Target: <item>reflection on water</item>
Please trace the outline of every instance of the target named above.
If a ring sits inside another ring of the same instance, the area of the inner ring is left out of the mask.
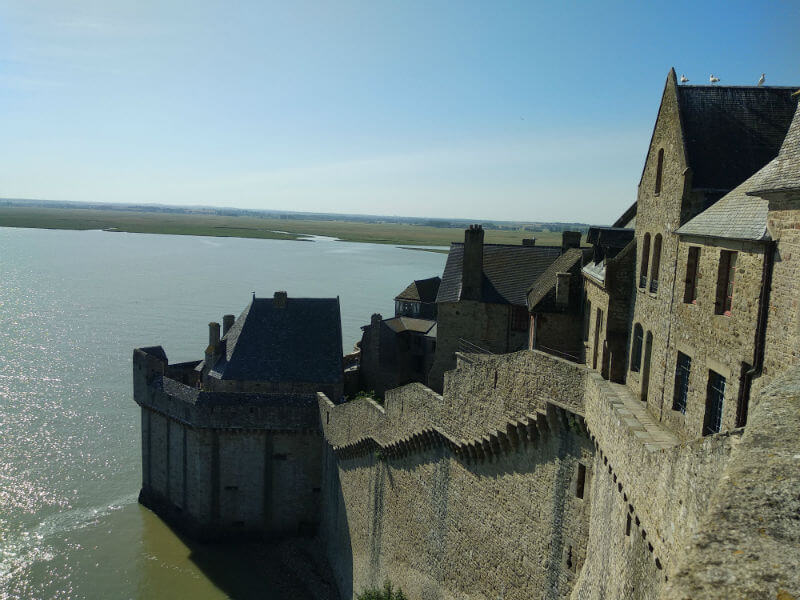
[[[345,351],[352,347],[372,312],[392,313],[394,296],[412,280],[441,274],[445,255],[404,250],[389,246],[330,242],[324,243],[18,229],[0,228],[0,545],[0,600],[15,598],[192,598],[305,597],[301,584],[289,579],[279,586],[275,574],[287,572],[286,557],[294,557],[290,564],[308,564],[301,547],[233,548],[190,545],[135,502],[140,482],[139,413],[131,398],[131,352],[135,346],[163,344],[172,362],[201,358],[207,337],[207,322],[244,308],[253,290],[262,297],[284,288],[292,296],[340,296]],[[298,581],[309,579],[314,574],[299,574]]]

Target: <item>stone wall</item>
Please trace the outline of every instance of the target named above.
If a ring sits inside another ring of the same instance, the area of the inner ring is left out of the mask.
[[[385,408],[367,400],[336,406],[322,396],[318,404],[328,446],[324,463],[322,537],[342,596],[348,598],[366,586],[379,585],[387,578],[413,598],[568,598],[586,557],[593,451],[579,417],[548,401],[550,397],[578,407],[585,382],[577,365],[528,350],[509,357],[462,358],[456,374],[449,373],[444,398],[416,383],[387,393]],[[579,498],[579,464],[585,468]],[[544,377],[547,365],[555,368],[552,378]]]
[[[736,428],[741,376],[755,364],[754,353],[763,270],[765,244],[760,243],[687,238],[679,242],[676,279],[671,316],[671,330],[666,360],[667,367],[663,373],[665,393],[658,414],[662,420],[684,439],[694,439],[702,434],[710,369],[726,378],[721,431]],[[723,249],[737,252],[733,301],[730,315],[716,314],[716,299],[720,254]],[[692,358],[685,415],[673,407],[678,351]],[[700,248],[696,284],[696,303],[685,303],[684,296],[689,247]]]
[[[792,371],[771,384],[764,392],[751,414],[740,444],[734,451],[718,487],[711,497],[709,510],[702,519],[697,532],[679,552],[675,573],[662,596],[666,600],[688,600],[698,598],[724,598],[732,600],[789,600],[800,596],[800,480],[796,477],[799,458],[797,441],[800,437],[800,373]]]
[[[436,356],[428,378],[428,385],[437,392],[442,390],[444,373],[454,368],[456,363],[455,353],[461,349],[459,340],[464,339],[488,352],[495,353],[513,352],[528,347],[528,331],[512,331],[510,327],[512,306],[504,304],[492,304],[465,300],[453,303],[439,303],[438,307]]]
[[[141,408],[143,482],[139,500],[165,519],[198,538],[217,539],[227,537],[271,537],[314,533],[319,519],[322,448],[316,399],[312,395],[263,394],[202,391],[162,375],[171,368],[165,361],[137,349],[134,353],[134,398]]]

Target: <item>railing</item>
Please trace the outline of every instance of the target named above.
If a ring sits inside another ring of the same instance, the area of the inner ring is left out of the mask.
[[[651,293],[656,293],[658,289],[658,279],[651,279],[650,283],[650,287],[649,289]]]
[[[459,337],[458,344],[459,352],[465,353],[484,354],[494,354],[494,353],[473,343],[468,340]]]
[[[535,350],[540,350],[552,355],[560,357],[570,361],[575,362],[582,363],[582,356],[581,351],[562,351],[539,344],[538,343]]]
[[[647,276],[645,275],[640,275],[639,286],[641,288],[646,288],[647,282]]]

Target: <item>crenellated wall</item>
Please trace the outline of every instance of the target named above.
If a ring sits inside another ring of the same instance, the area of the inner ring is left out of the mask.
[[[443,397],[416,383],[387,393],[385,407],[366,400],[335,406],[320,394],[319,405],[326,446],[324,462],[321,536],[344,598],[388,578],[415,598],[658,598],[705,511],[710,496],[740,438],[741,430],[681,444],[673,434],[659,425],[625,386],[611,383],[581,366],[538,352],[526,351],[504,356],[461,356],[456,370],[448,374]]]

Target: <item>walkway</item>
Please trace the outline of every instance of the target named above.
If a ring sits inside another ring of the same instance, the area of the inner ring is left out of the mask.
[[[610,392],[614,395],[609,397],[612,408],[633,433],[644,445],[647,450],[654,451],[669,448],[680,444],[679,439],[666,428],[659,424],[646,409],[646,403],[637,399],[629,389],[624,385],[606,382]]]

